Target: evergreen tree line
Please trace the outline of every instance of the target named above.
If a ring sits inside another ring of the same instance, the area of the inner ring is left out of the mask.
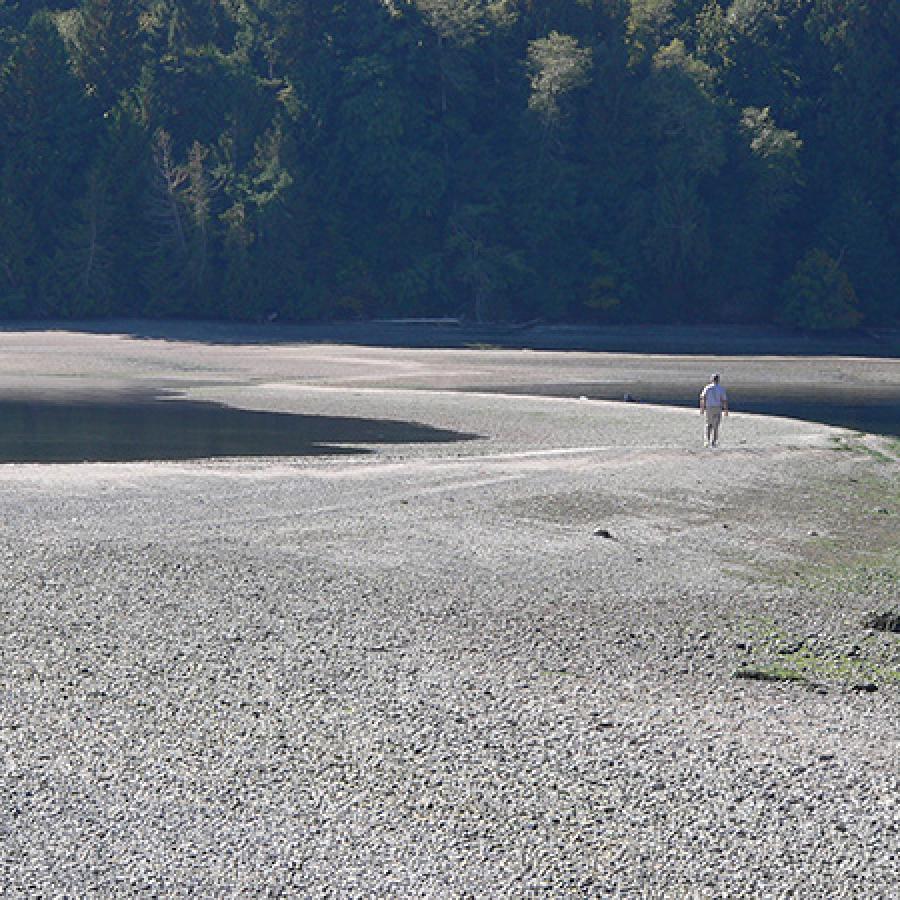
[[[900,318],[900,4],[878,0],[84,0],[74,3],[0,2],[0,317],[132,316],[302,320],[451,315],[482,321],[781,323],[808,329],[895,325]]]

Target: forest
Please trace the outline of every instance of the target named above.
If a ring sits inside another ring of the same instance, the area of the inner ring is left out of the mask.
[[[0,319],[123,317],[304,321],[449,316],[480,322],[775,324],[799,330],[897,327],[900,318],[900,3],[871,0],[92,0],[57,3],[0,0]]]

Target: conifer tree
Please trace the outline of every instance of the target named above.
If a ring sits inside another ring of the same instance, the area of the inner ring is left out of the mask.
[[[74,64],[78,73],[86,85],[89,93],[97,98],[103,110],[110,110],[123,91],[129,90],[136,85],[145,54],[140,22],[142,3],[138,0],[84,0],[78,19],[75,35]]]
[[[90,155],[95,146],[98,127],[81,86],[71,69],[63,42],[50,16],[42,13],[31,20],[0,78],[0,118],[7,135],[0,150],[0,263],[10,294],[27,300],[30,314],[47,315],[55,312],[48,298],[41,295],[40,284],[65,230],[70,225],[84,188]]]

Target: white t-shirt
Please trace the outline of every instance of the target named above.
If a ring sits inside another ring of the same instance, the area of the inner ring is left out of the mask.
[[[725,390],[718,384],[712,382],[705,386],[700,395],[701,399],[704,399],[707,408],[722,408],[727,401],[727,395]]]

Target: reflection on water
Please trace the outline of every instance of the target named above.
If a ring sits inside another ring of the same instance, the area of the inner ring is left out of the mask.
[[[31,398],[0,401],[0,462],[17,463],[128,462],[146,460],[181,460],[217,457],[302,456],[329,454],[360,454],[370,452],[359,444],[445,442],[473,439],[477,436],[403,421],[248,411],[216,404],[157,398],[131,398],[122,402],[107,401],[49,402]]]
[[[900,437],[900,387],[795,386],[727,385],[731,408],[735,411],[793,418],[847,428],[857,431]],[[627,394],[639,402],[681,407],[697,408],[700,386],[694,391],[681,385],[644,382],[591,382],[584,383],[521,385],[502,387],[479,387],[472,390],[560,397],[587,397],[591,399],[622,400]]]

